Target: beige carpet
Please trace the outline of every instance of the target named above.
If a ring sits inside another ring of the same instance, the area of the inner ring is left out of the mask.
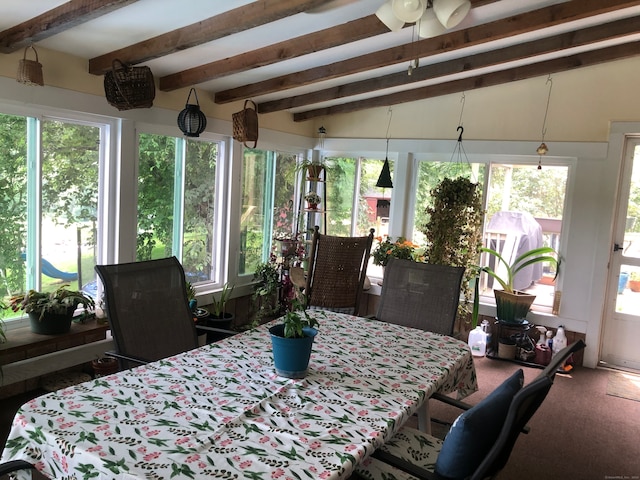
[[[606,394],[609,395],[623,398],[638,401],[640,401],[640,375],[623,372],[609,372]]]

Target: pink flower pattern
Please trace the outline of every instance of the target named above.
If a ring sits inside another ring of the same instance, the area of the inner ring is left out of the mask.
[[[268,324],[214,344],[144,366],[52,393],[24,404],[15,417],[1,460],[27,459],[50,478],[171,478],[176,465],[198,471],[198,478],[207,478],[202,472],[210,470],[209,459],[214,458],[226,469],[244,479],[243,469],[264,479],[347,478],[364,455],[388,440],[417,409],[421,401],[436,391],[447,393],[457,391],[460,399],[478,389],[472,357],[466,343],[452,338],[337,313],[313,311],[321,324],[314,344],[309,373],[305,379],[291,380],[274,374]]]

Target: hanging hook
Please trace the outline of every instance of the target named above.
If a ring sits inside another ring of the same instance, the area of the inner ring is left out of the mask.
[[[460,114],[459,121],[458,123],[461,127],[462,123],[463,115],[466,99],[464,91],[462,94],[461,100],[460,100],[462,104]]]
[[[462,142],[462,137],[464,129],[461,125],[459,126],[458,126],[456,130],[461,132],[460,133],[458,138],[458,142]]]
[[[389,138],[389,134],[390,126],[392,118],[392,109],[390,106],[388,110],[389,119],[386,134],[386,136],[387,140]]]

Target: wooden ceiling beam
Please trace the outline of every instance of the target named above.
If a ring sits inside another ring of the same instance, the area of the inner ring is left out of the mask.
[[[352,42],[388,32],[386,27],[374,14],[344,24],[308,34],[262,48],[165,76],[159,79],[159,89],[163,91],[170,91],[200,83],[224,76],[261,67]]]
[[[306,94],[260,103],[257,110],[262,114],[305,106],[389,88],[407,85],[448,75],[466,72],[477,69],[523,59],[607,40],[618,38],[640,32],[640,17],[631,17],[553,36],[525,43],[429,65],[423,66],[413,70],[410,76],[405,71],[324,89]]]
[[[113,60],[118,59],[128,64],[137,64],[209,42],[226,36],[266,24],[304,11],[324,4],[326,0],[259,0],[198,22],[105,54],[89,60],[89,73],[96,75],[101,75],[111,68]]]
[[[134,3],[139,0],[71,0],[40,15],[4,31],[0,32],[0,50],[4,53],[10,53],[42,40],[127,5]]]
[[[164,91],[170,91],[191,86],[225,76],[273,64],[282,61],[291,59],[389,32],[388,28],[374,15],[369,16],[354,20],[338,26],[325,29],[228,58],[212,62],[168,75],[159,79],[159,90]],[[499,0],[471,0],[472,7],[487,5]]]
[[[365,100],[351,102],[339,105],[296,113],[293,116],[294,121],[298,122],[331,115],[348,113],[376,107],[383,107],[410,102],[502,84],[534,77],[541,76],[632,57],[640,55],[640,40],[629,43],[613,46],[560,58],[531,64],[467,78],[376,97]]]
[[[624,8],[637,6],[639,2],[635,0],[609,0],[605,3],[600,0],[574,0],[547,7],[458,31],[452,32],[433,38],[422,40],[337,62],[273,78],[268,80],[217,92],[215,96],[215,103],[226,103],[254,97],[366,71],[447,52],[542,29]]]

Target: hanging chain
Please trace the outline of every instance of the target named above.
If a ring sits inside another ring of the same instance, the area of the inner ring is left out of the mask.
[[[549,84],[548,96],[545,111],[542,128],[542,138],[540,146],[536,149],[539,156],[538,170],[542,170],[541,161],[542,156],[548,152],[548,148],[544,142],[547,130],[547,120],[553,83],[552,79],[550,74],[545,82]]]

